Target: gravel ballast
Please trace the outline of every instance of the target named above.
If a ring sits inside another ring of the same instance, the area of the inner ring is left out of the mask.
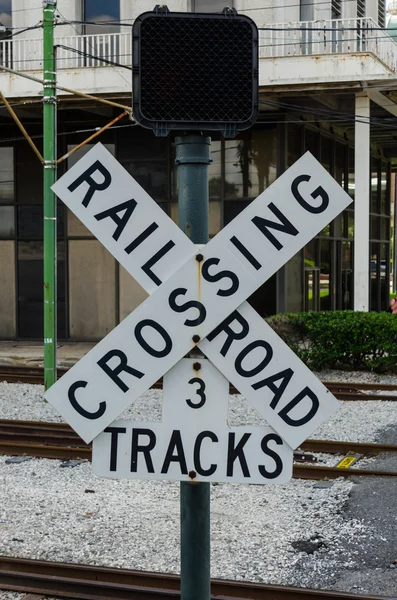
[[[154,571],[179,572],[179,484],[171,482],[106,480],[93,477],[90,463],[83,461],[73,467],[62,467],[62,462],[31,458],[19,464],[7,464],[7,457],[0,456],[0,555],[92,564]],[[211,528],[212,576],[288,585],[327,587],[340,569],[354,573],[361,550],[376,534],[372,525],[355,513],[346,512],[355,482],[343,478],[329,482],[294,480],[283,486],[256,486],[225,484],[211,485]],[[395,402],[341,402],[341,409],[326,423],[313,434],[313,438],[369,442],[376,441],[383,429],[397,424],[397,406]],[[51,406],[42,401],[43,387],[38,385],[0,383],[0,419],[62,421]],[[160,421],[162,390],[149,390],[122,417],[139,421]],[[261,418],[241,396],[230,396],[229,421],[231,425],[264,423]],[[361,381],[358,377],[367,374],[358,374],[356,379],[344,373],[341,380]],[[383,593],[368,582],[366,592]],[[337,381],[337,373],[327,373],[329,380]],[[324,461],[336,462],[336,458],[323,455]],[[397,377],[389,378],[386,383],[397,383]],[[1,596],[1,600],[18,596]]]
[[[0,554],[28,558],[104,565],[136,569],[179,572],[179,484],[164,482],[98,480],[92,473],[90,464],[86,462],[72,468],[61,468],[61,461],[31,459],[19,464],[6,464],[6,457],[0,457],[1,504],[0,515]],[[340,513],[348,498],[352,484],[344,480],[335,481],[331,488],[323,488],[310,481],[294,480],[284,486],[254,486],[223,484],[211,486],[212,510],[212,573],[213,577],[296,584],[302,580],[295,578],[293,568],[300,554],[291,544],[300,542],[317,543],[328,551],[313,557],[319,571],[324,560],[328,564],[338,558],[338,542],[343,537],[368,535],[364,526],[356,519],[345,522]]]
[[[376,431],[391,424],[397,424],[397,402],[375,401],[357,401],[353,402],[341,402],[339,410],[326,422],[312,434],[311,438],[346,441],[369,442],[375,441]],[[35,421],[63,422],[63,418],[58,414],[52,406],[42,400],[44,389],[42,385],[0,383],[0,419],[30,420]],[[154,389],[146,392],[129,408],[119,417],[136,421],[161,421],[162,415],[162,390]],[[266,422],[257,411],[249,405],[242,395],[229,395],[229,425],[262,425]],[[373,381],[393,383],[397,384],[397,377],[383,377],[379,381],[380,376],[364,373],[358,373],[354,372],[352,381],[361,381],[357,377],[362,376],[362,381]],[[331,372],[327,371],[324,378],[335,381],[340,372]],[[348,375],[344,371],[345,381]]]

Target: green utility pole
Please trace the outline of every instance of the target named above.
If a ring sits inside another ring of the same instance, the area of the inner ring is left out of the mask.
[[[44,369],[45,387],[46,391],[56,381],[56,262],[57,258],[56,251],[57,232],[56,227],[56,198],[51,188],[56,179],[56,85],[54,37],[54,15],[56,7],[56,0],[44,0],[43,21],[43,68],[44,72],[43,107],[43,146],[44,168]]]
[[[180,491],[181,531],[181,600],[210,600],[210,483],[181,482]],[[209,236],[208,218],[209,212],[208,167],[211,161],[210,156],[211,138],[195,134],[176,137],[176,163],[178,167],[178,222],[179,226],[195,244],[207,244]]]

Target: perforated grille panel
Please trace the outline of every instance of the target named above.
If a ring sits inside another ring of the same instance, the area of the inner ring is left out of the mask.
[[[139,36],[139,86],[134,88],[139,95],[134,101],[139,104],[138,117],[147,127],[149,122],[168,122],[171,129],[190,124],[246,123],[254,118],[256,97],[255,87],[257,52],[255,32],[249,19],[236,16],[232,18],[210,15],[199,15],[175,16],[149,16],[141,21]]]

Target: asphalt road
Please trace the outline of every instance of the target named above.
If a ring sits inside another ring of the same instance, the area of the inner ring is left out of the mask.
[[[390,597],[397,597],[397,478],[377,477],[360,478],[353,479],[354,483],[348,502],[344,508],[343,515],[347,520],[356,519],[362,520],[365,525],[372,533],[364,539],[357,540],[353,537],[346,541],[345,552],[353,552],[354,560],[352,565],[345,565],[342,552],[339,568],[330,570],[323,581],[321,587],[355,593],[363,593],[384,595]],[[367,467],[373,469],[397,471],[397,456],[385,454],[377,456]],[[397,444],[397,427],[389,426],[385,430],[378,432],[377,441],[381,443]],[[358,463],[357,467],[366,468]]]

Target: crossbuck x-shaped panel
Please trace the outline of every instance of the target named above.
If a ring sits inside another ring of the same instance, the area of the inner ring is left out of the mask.
[[[287,443],[294,449],[337,408],[338,403],[332,395],[245,300],[309,241],[351,203],[351,199],[310,153],[304,155],[203,248],[199,250],[101,144],[97,144],[53,186],[53,190],[111,253],[151,295],[45,393],[45,397],[86,442],[93,440],[146,390],[179,361],[197,344],[204,354],[245,397]]]

